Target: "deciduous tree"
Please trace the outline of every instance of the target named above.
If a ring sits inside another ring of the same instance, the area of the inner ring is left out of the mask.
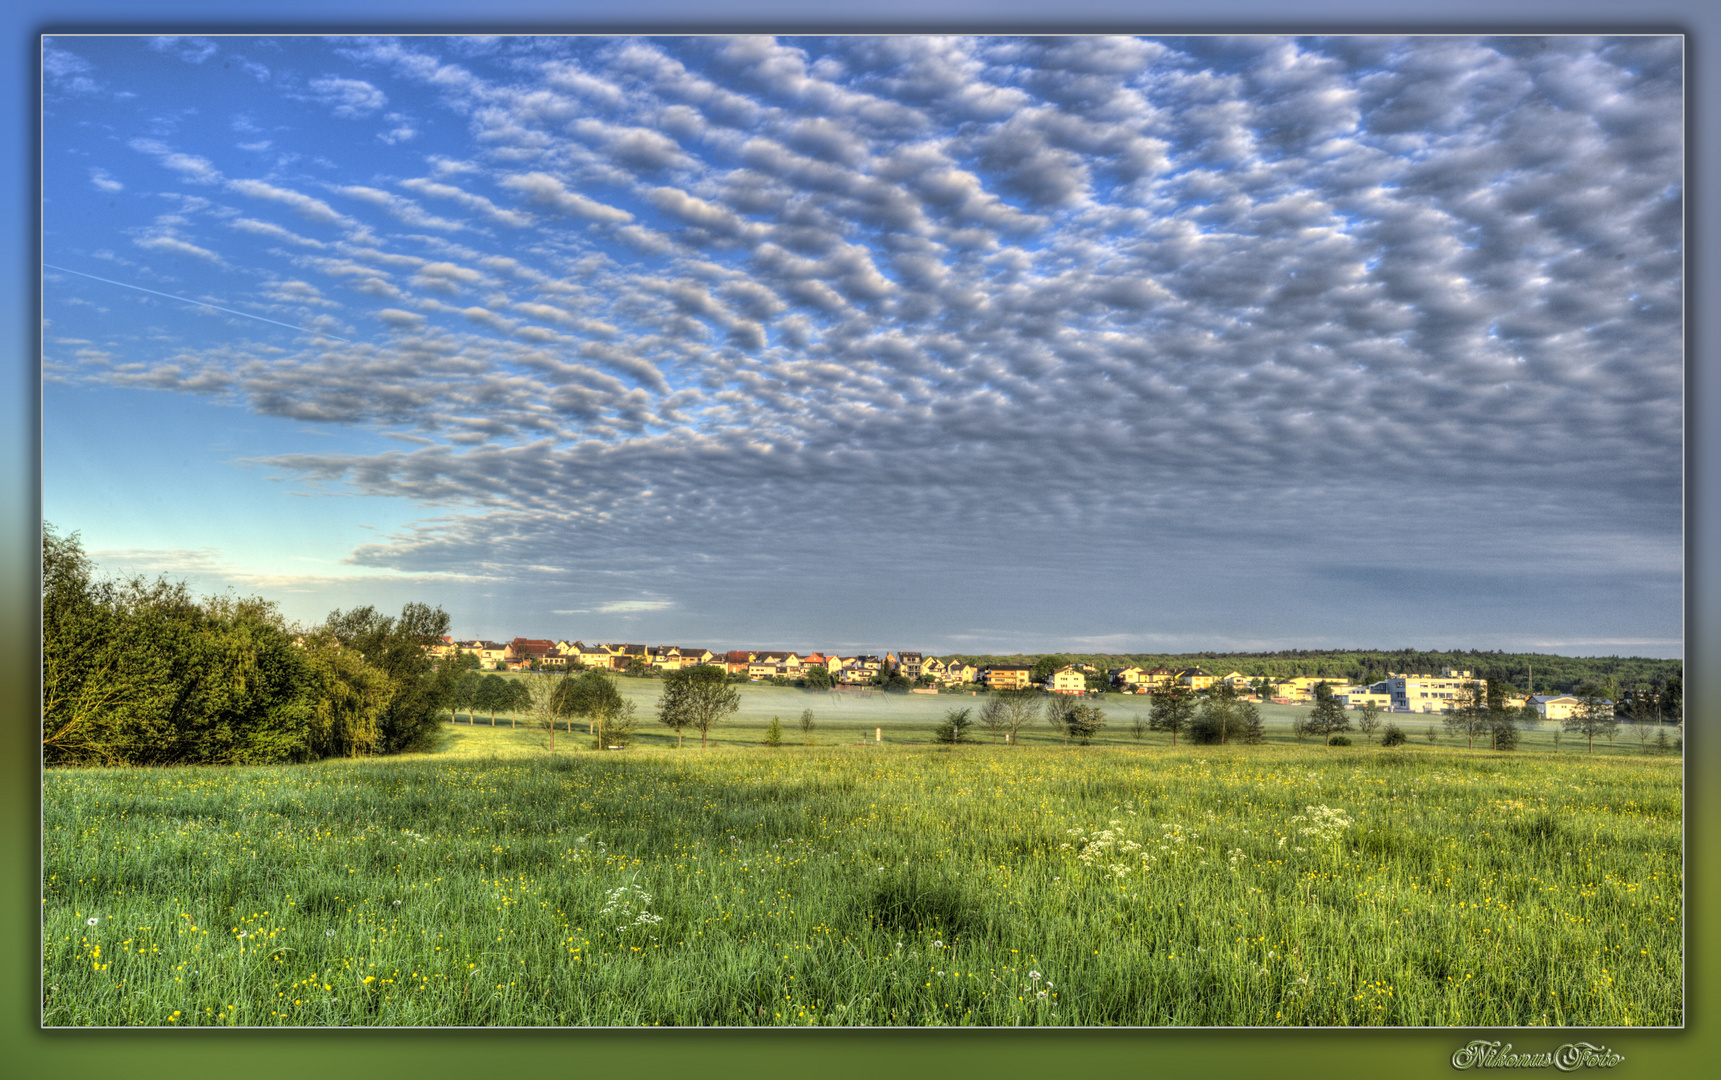
[[[682,731],[690,727],[700,732],[702,748],[707,745],[708,730],[739,709],[740,691],[728,681],[722,668],[714,666],[699,666],[666,673],[658,707],[660,721],[677,733],[678,749],[682,744]]]

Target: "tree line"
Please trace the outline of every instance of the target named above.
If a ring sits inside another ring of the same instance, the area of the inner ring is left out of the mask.
[[[428,745],[455,680],[450,666],[432,661],[425,650],[448,632],[449,618],[441,609],[410,602],[396,618],[368,607],[332,612],[322,624],[307,630],[287,624],[273,603],[258,597],[193,597],[186,584],[137,576],[121,580],[99,578],[76,533],[63,536],[44,524],[42,540],[42,746],[45,765],[267,764],[409,751]]]

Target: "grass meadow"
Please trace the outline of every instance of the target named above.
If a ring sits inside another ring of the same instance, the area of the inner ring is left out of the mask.
[[[627,752],[595,752],[564,733],[551,756],[540,731],[453,723],[435,753],[285,767],[50,770],[43,774],[43,1021],[46,1025],[947,1025],[1504,1026],[1677,1025],[1683,1021],[1681,761],[1643,753],[1630,736],[1585,755],[1540,733],[1511,754],[1429,742],[1414,719],[1407,747],[1297,745],[1273,709],[1266,746],[1173,748],[1157,733],[1137,741],[1115,707],[1101,746],[1065,748],[1048,728],[1022,746],[931,746],[930,728],[950,696],[811,702],[819,721],[809,746],[792,722],[813,695],[749,687],[741,714],[704,749],[649,731]],[[783,747],[758,745],[771,714],[788,728]]]

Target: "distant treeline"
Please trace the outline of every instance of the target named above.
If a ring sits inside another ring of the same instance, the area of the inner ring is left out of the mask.
[[[1387,678],[1388,672],[1436,674],[1445,668],[1470,669],[1479,677],[1499,681],[1522,693],[1530,689],[1528,681],[1533,673],[1535,694],[1570,693],[1587,684],[1616,686],[1621,693],[1635,689],[1659,689],[1683,678],[1681,660],[1634,657],[1572,657],[1549,654],[1490,651],[1426,651],[1406,650],[1284,650],[1272,652],[1157,654],[1056,654],[1065,662],[1091,664],[1102,670],[1135,666],[1176,668],[1201,667],[1218,677],[1236,670],[1248,675],[1273,677],[1322,676],[1357,684],[1371,684]],[[1044,654],[1012,655],[961,655],[960,660],[975,664],[1035,664]]]
[[[397,752],[425,746],[455,683],[455,672],[430,660],[424,648],[448,632],[449,617],[439,609],[409,603],[396,619],[367,608],[332,613],[322,625],[306,631],[287,625],[273,604],[260,598],[194,598],[185,584],[137,577],[121,581],[98,579],[75,533],[63,538],[47,525],[43,532],[42,740],[46,765],[262,764]]]

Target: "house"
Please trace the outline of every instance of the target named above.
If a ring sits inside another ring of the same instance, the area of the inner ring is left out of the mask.
[[[1255,680],[1254,677],[1248,676],[1236,671],[1232,671],[1218,679],[1218,683],[1239,694],[1249,692]]]
[[[1029,686],[1032,667],[1027,665],[997,665],[980,669],[980,680],[991,690],[1027,688]]]
[[[556,649],[555,643],[547,639],[528,639],[517,637],[508,644],[505,653],[505,659],[511,664],[528,664],[535,660],[540,660],[547,654]]]
[[[973,665],[959,660],[953,659],[949,661],[943,661],[943,673],[940,680],[947,685],[961,685],[973,683],[979,681],[979,670]]]
[[[1175,674],[1175,680],[1182,685],[1186,686],[1195,691],[1208,689],[1216,682],[1216,678],[1199,667],[1180,669]]]
[[[905,651],[894,655],[887,654],[887,660],[897,673],[912,680],[918,678],[922,673],[924,659],[921,653]]]
[[[1177,673],[1163,666],[1157,666],[1143,673],[1138,684],[1139,688],[1151,691],[1161,689],[1176,680]]]
[[[1053,672],[1047,681],[1047,687],[1052,693],[1075,695],[1084,694],[1087,689],[1086,673],[1077,665],[1067,665]]]
[[[493,669],[497,664],[506,663],[507,645],[485,640],[475,639],[470,641],[456,642],[456,648],[460,653],[475,655],[484,669]]]
[[[1109,684],[1125,692],[1134,692],[1140,687],[1142,678],[1145,673],[1138,665],[1125,668],[1109,669],[1107,673]]]
[[[802,666],[802,661],[797,653],[777,651],[761,651],[753,653],[747,669],[748,678],[763,678],[777,676],[791,676],[798,675]]]
[[[730,650],[723,654],[722,661],[728,674],[746,673],[755,653],[747,650]]]
[[[1570,695],[1531,695],[1526,702],[1532,706],[1543,720],[1564,720],[1580,716],[1584,707],[1583,699]],[[1611,709],[1614,703],[1604,698],[1602,703]]]
[[[673,671],[692,666],[700,662],[691,655],[685,653],[677,646],[654,646],[647,649],[647,662],[654,671]]]

